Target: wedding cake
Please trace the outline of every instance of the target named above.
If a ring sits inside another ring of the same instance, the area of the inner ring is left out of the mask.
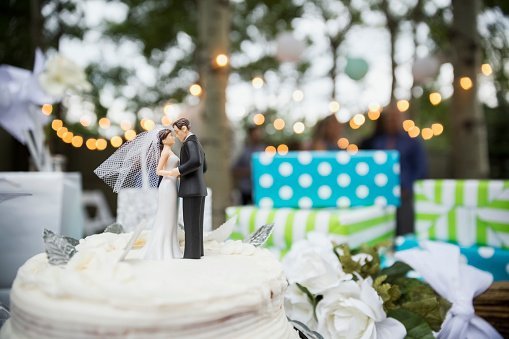
[[[179,260],[157,261],[142,260],[143,250],[149,231],[144,231],[124,261],[118,261],[132,233],[106,233],[93,235],[81,240],[76,247],[76,252],[65,265],[53,265],[48,262],[48,256],[44,253],[32,257],[19,270],[11,291],[11,317],[2,328],[0,334],[0,339],[35,338],[202,338],[298,338],[297,334],[287,320],[283,306],[283,298],[287,283],[279,263],[268,251],[249,244],[230,240],[223,242],[211,241],[205,242],[205,256],[200,260]]]

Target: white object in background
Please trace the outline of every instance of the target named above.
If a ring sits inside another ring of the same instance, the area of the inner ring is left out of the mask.
[[[92,191],[84,191],[82,195],[82,206],[85,224],[85,235],[90,235],[103,230],[107,226],[115,221],[115,220],[108,206],[108,204],[104,195],[100,190],[94,190]],[[96,211],[94,218],[88,215],[87,207],[93,207]]]
[[[437,338],[442,339],[450,339],[463,338],[468,339],[485,338],[502,339],[501,335],[485,320],[475,315],[473,303],[473,298],[488,289],[493,281],[493,276],[489,273],[468,265],[461,260],[459,247],[451,244],[427,241],[421,243],[422,250],[417,248],[396,252],[395,258],[408,264],[440,295],[452,303]]]
[[[28,259],[34,255],[44,251],[43,230],[46,228],[58,234],[69,236],[79,239],[83,234],[83,218],[81,206],[81,173],[31,172],[0,172],[0,192],[7,194],[22,194],[18,197],[0,202],[0,288],[10,288],[18,268]]]
[[[136,227],[140,222],[145,221],[148,228],[152,227],[153,222],[157,211],[158,199],[158,188],[143,189],[139,188],[122,189],[118,194],[117,203],[117,222],[122,225],[126,232],[134,231]],[[208,195],[205,200],[204,215],[204,232],[212,231],[212,191],[207,187]],[[182,206],[182,199],[179,197],[179,209],[178,224],[183,227]]]

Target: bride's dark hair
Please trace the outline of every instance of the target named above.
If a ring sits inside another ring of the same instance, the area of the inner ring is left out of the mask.
[[[161,152],[164,146],[163,141],[171,132],[171,130],[170,129],[164,129],[160,131],[158,136],[159,142],[159,148]]]

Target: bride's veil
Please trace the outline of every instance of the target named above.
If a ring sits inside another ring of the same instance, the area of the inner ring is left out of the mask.
[[[117,193],[122,189],[127,188],[143,188],[158,187],[159,181],[159,177],[156,173],[158,162],[160,157],[159,138],[160,133],[166,128],[161,127],[157,127],[152,130],[140,133],[135,139],[126,142],[99,166],[93,172]]]

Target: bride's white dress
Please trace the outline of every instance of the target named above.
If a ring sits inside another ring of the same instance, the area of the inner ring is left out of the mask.
[[[146,246],[145,259],[156,260],[163,260],[175,258],[182,258],[182,254],[179,245],[177,234],[177,221],[178,205],[177,178],[164,176],[161,181],[158,191],[158,207],[152,230]],[[179,165],[179,158],[173,153],[168,159],[166,163],[165,170],[171,170]]]

